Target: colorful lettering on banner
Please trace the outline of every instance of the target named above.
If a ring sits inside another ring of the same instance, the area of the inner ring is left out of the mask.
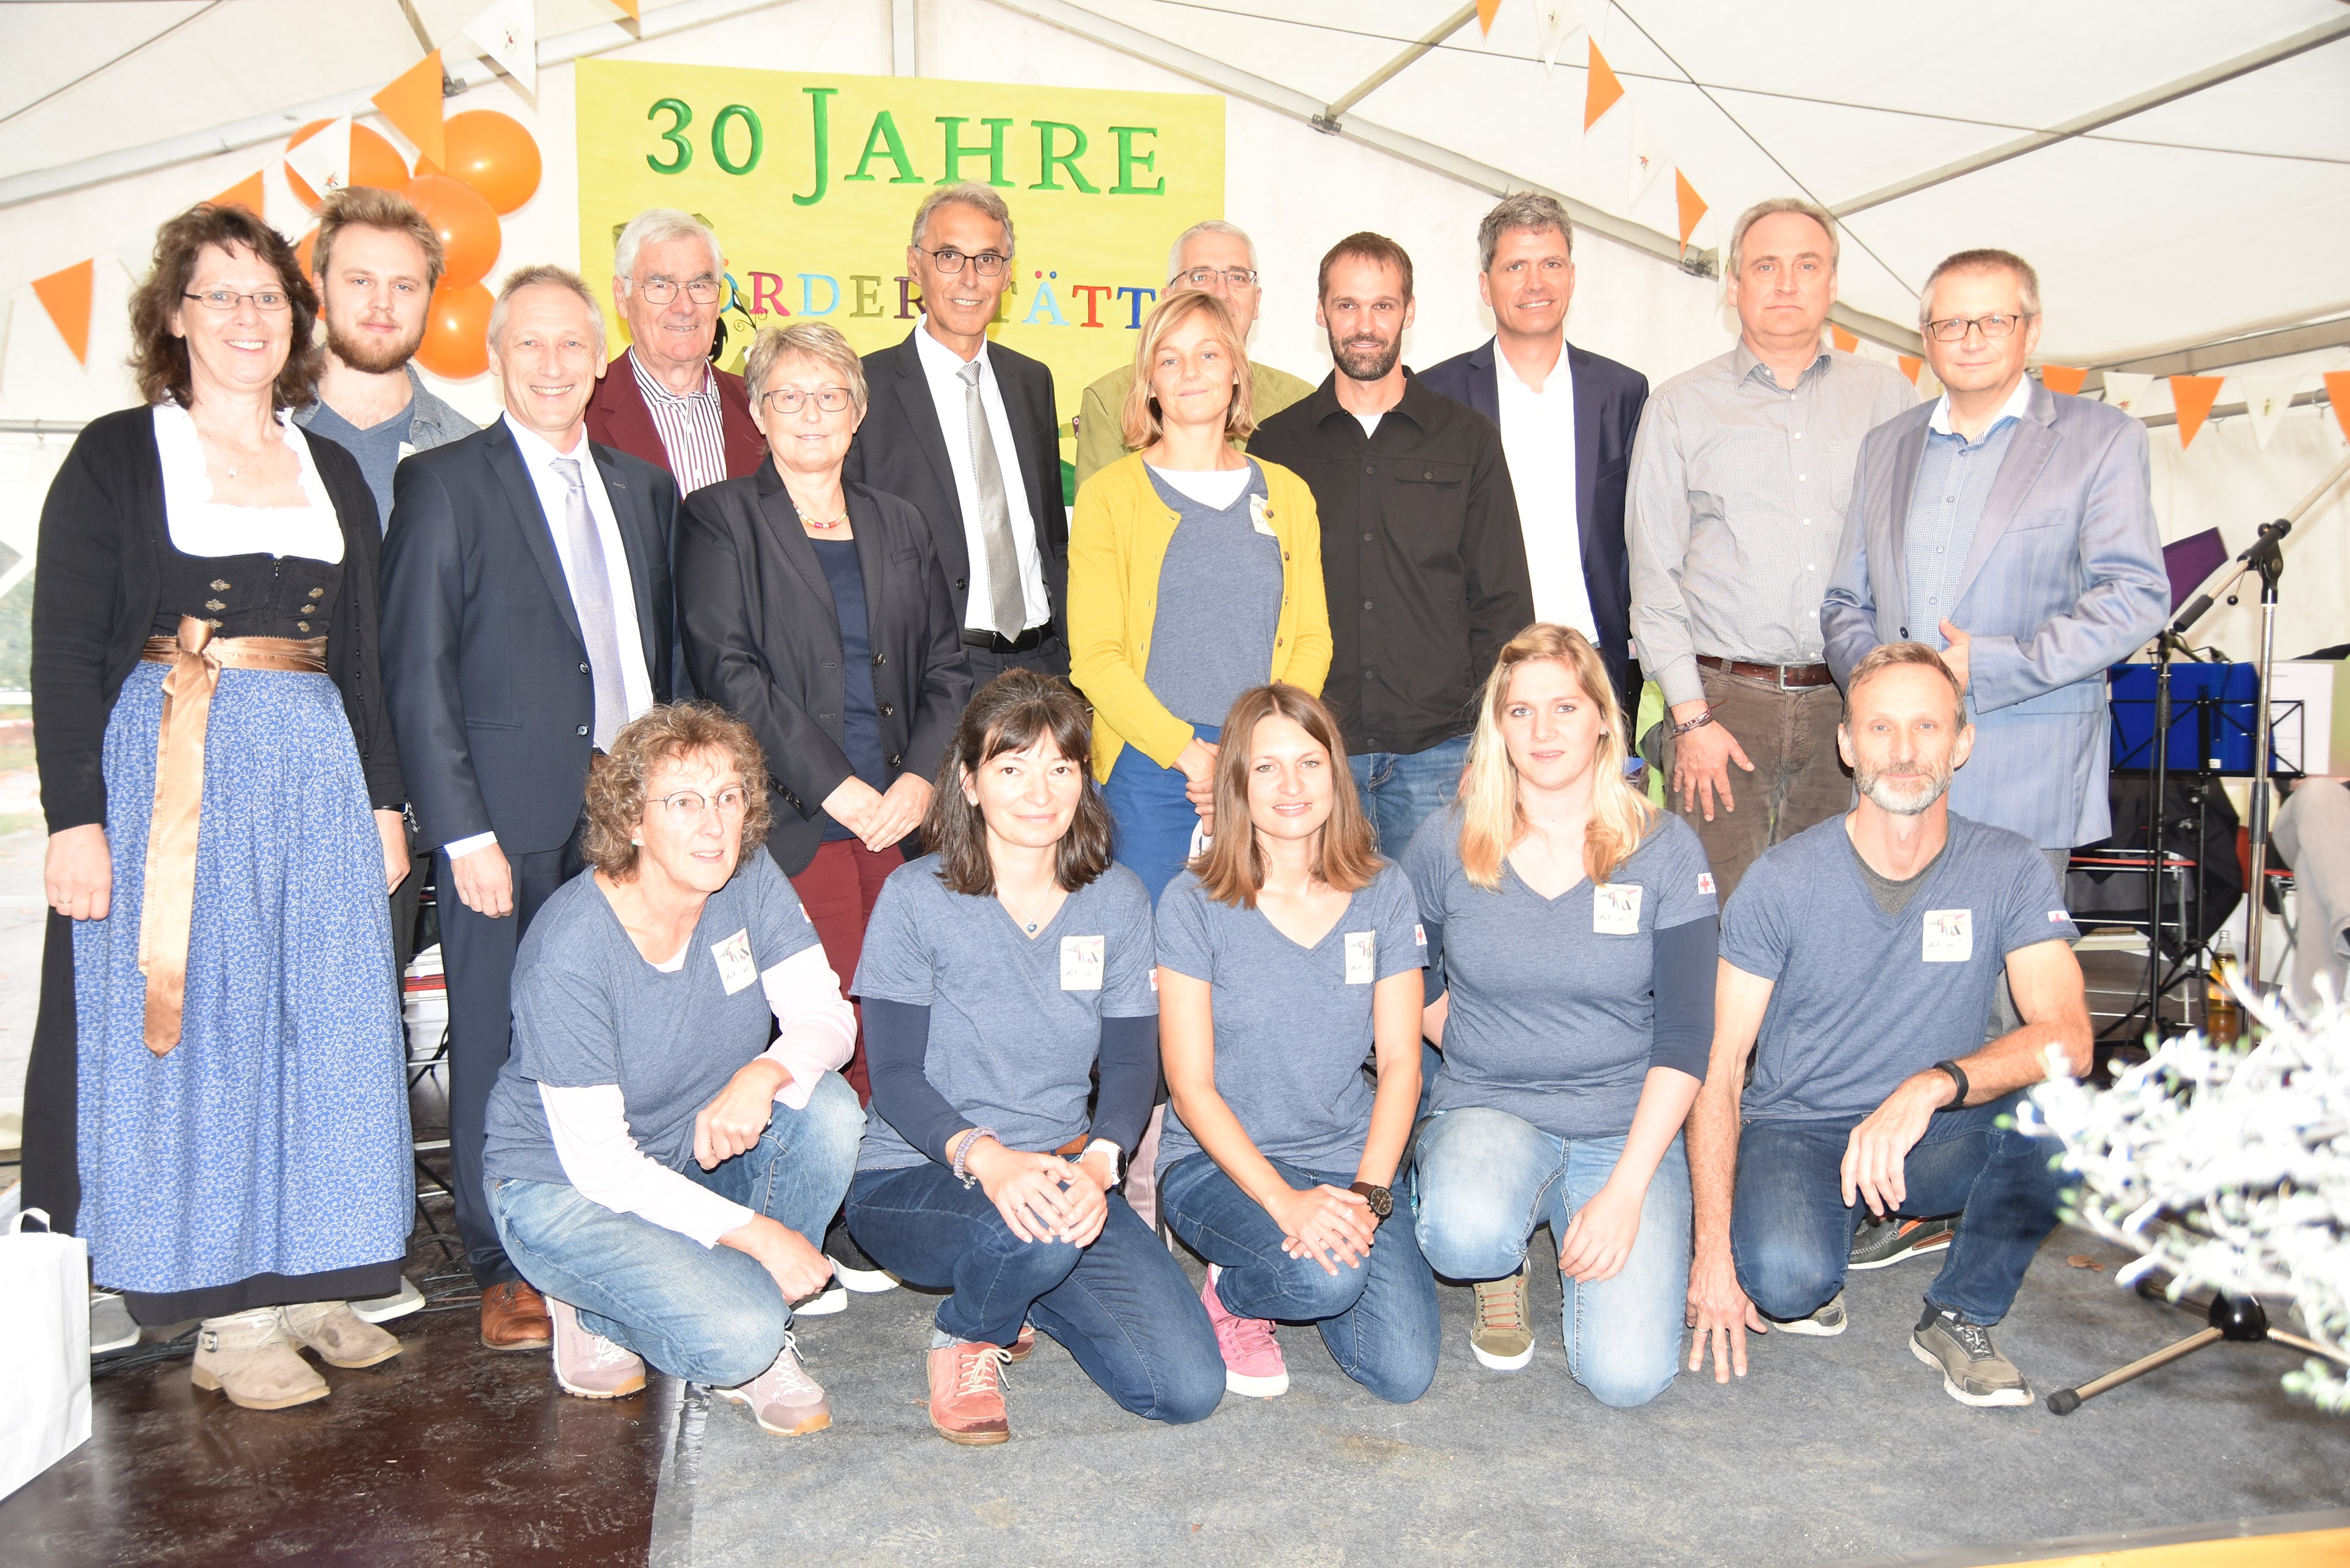
[[[1002,192],[1015,222],[1018,253],[993,337],[1051,366],[1066,410],[1084,386],[1132,356],[1136,335],[1164,286],[1167,249],[1182,228],[1223,213],[1224,99],[1214,94],[1143,94],[889,77],[835,76],[587,59],[577,66],[581,255],[591,287],[607,299],[613,233],[639,210],[677,207],[705,217],[719,232],[738,297],[762,327],[807,316],[837,325],[861,353],[900,340],[920,311],[920,296],[904,263],[911,217],[923,194],[941,184],[971,180]],[[610,320],[611,343],[626,342],[621,323]]]

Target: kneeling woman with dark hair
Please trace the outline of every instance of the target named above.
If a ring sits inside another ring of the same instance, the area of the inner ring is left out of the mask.
[[[522,941],[513,983],[514,1047],[488,1101],[484,1185],[500,1239],[523,1275],[550,1301],[555,1374],[567,1393],[598,1399],[642,1388],[645,1360],[751,1407],[762,1428],[783,1436],[829,1426],[827,1397],[799,1366],[789,1304],[821,1289],[831,1267],[814,1241],[846,1191],[865,1116],[837,1068],[851,1054],[854,1019],[794,889],[761,846],[769,817],[763,753],[748,728],[709,703],[655,707],[623,727],[587,783],[585,853],[592,867],[555,892]]]
[[[1110,862],[1108,815],[1088,774],[1089,729],[1083,703],[1061,681],[1017,669],[991,681],[967,708],[945,757],[922,832],[932,853],[891,873],[869,919],[858,976],[877,1124],[865,1141],[846,1210],[850,1231],[869,1256],[910,1284],[953,1290],[938,1309],[928,1364],[931,1422],[956,1444],[997,1444],[1009,1437],[1000,1366],[1028,1354],[1032,1318],[1127,1410],[1170,1424],[1199,1420],[1213,1410],[1223,1387],[1213,1333],[1179,1264],[1113,1189],[1153,1105],[1157,1031],[1150,909],[1135,874]],[[1089,1123],[1087,1105],[1098,1065],[1098,1096]]]
[[[1342,1370],[1381,1398],[1406,1403],[1423,1394],[1434,1374],[1440,1341],[1436,1292],[1407,1210],[1389,1217],[1395,1176],[1419,1097],[1423,950],[1412,888],[1400,869],[1380,862],[1331,715],[1311,694],[1277,683],[1243,692],[1229,713],[1214,774],[1216,839],[1163,893],[1158,917],[1161,1038],[1171,1103],[1161,1151],[1160,1205],[1170,1228],[1211,1263],[1202,1302],[1215,1328],[1231,1391],[1271,1398],[1289,1385],[1271,1320],[1313,1321]],[[1376,1093],[1361,1070],[1376,1055]]]

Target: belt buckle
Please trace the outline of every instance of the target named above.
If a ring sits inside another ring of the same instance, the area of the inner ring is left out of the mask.
[[[1790,690],[1786,682],[1786,672],[1789,667],[1783,664],[1773,665],[1777,692],[1786,694]]]

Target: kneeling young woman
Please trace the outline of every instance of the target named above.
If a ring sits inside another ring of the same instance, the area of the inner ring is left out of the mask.
[[[623,728],[588,776],[585,853],[592,867],[556,891],[523,940],[513,981],[514,1047],[489,1099],[484,1166],[488,1201],[507,1254],[550,1303],[556,1376],[568,1394],[608,1399],[643,1387],[646,1361],[751,1407],[761,1427],[780,1436],[817,1431],[831,1422],[827,1397],[800,1366],[789,1305],[819,1291],[831,1270],[816,1241],[847,1187],[865,1116],[837,1068],[850,1057],[855,1020],[795,893],[761,846],[769,818],[763,753],[748,728],[708,703],[653,708]]]
[[[1213,1333],[1179,1264],[1113,1189],[1153,1105],[1157,1031],[1150,909],[1136,877],[1110,861],[1108,816],[1087,771],[1090,738],[1084,703],[1061,681],[1015,669],[983,688],[964,713],[948,750],[922,833],[932,853],[891,873],[869,919],[855,990],[862,1000],[876,1124],[863,1147],[846,1209],[849,1230],[864,1251],[908,1283],[953,1292],[939,1307],[927,1366],[931,1424],[951,1442],[1002,1443],[1010,1436],[1000,1367],[1028,1354],[1032,1319],[1128,1411],[1170,1424],[1199,1420],[1214,1409],[1223,1389]]]
[[[1626,727],[1599,655],[1578,631],[1538,622],[1506,644],[1484,690],[1460,803],[1425,823],[1406,854],[1434,966],[1440,953],[1448,989],[1429,1002],[1425,1032],[1444,1052],[1413,1166],[1419,1241],[1438,1274],[1477,1283],[1471,1350],[1488,1368],[1515,1370],[1534,1355],[1524,1261],[1532,1230],[1547,1221],[1559,1250],[1565,1342],[1573,1376],[1607,1406],[1640,1406],[1665,1390],[1676,1371],[1690,1253],[1691,1189],[1679,1131],[1705,1073],[1711,1036],[1718,928],[1711,875],[1693,830],[1652,806],[1625,782]]]
[[[1435,1286],[1406,1212],[1389,1192],[1419,1098],[1423,952],[1412,890],[1402,871],[1378,859],[1332,718],[1314,696],[1277,683],[1244,692],[1229,712],[1214,775],[1216,838],[1161,897],[1158,927],[1162,1047],[1170,1099],[1161,1158],[1160,1204],[1169,1227],[1211,1263],[1201,1300],[1214,1325],[1231,1391],[1267,1398],[1286,1391],[1289,1375],[1274,1336],[1274,1320],[1313,1323],[1342,1371],[1383,1399],[1414,1401],[1432,1380],[1440,1341]],[[1362,1068],[1376,1057],[1376,1092]]]

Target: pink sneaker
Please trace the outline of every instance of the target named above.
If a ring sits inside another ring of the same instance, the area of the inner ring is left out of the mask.
[[[585,1398],[610,1399],[639,1392],[646,1385],[645,1363],[634,1353],[583,1327],[574,1307],[555,1298],[546,1297],[553,1325],[552,1355],[556,1380],[565,1392]]]
[[[832,1422],[827,1392],[806,1373],[797,1351],[795,1338],[787,1332],[785,1345],[769,1368],[749,1382],[732,1387],[712,1386],[712,1395],[751,1407],[760,1428],[777,1436],[805,1435],[827,1429]]]
[[[1228,1391],[1248,1397],[1271,1399],[1288,1391],[1289,1379],[1284,1362],[1274,1337],[1274,1324],[1269,1320],[1237,1316],[1225,1308],[1216,1293],[1216,1282],[1222,1270],[1211,1264],[1201,1295],[1225,1365]]]

